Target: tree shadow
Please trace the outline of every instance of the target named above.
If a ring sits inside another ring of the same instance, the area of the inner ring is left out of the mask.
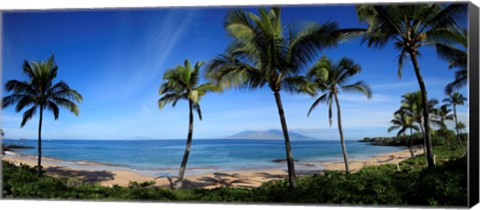
[[[72,170],[65,167],[57,166],[52,166],[54,167],[49,167],[45,169],[46,173],[53,176],[66,177],[75,178],[85,183],[97,183],[105,181],[113,180],[114,178],[114,174],[108,171],[102,170],[104,171],[98,171],[76,170]]]
[[[288,175],[278,174],[274,174],[263,172],[261,172],[256,174],[258,176],[260,176],[264,178],[273,179],[283,179],[288,177]]]

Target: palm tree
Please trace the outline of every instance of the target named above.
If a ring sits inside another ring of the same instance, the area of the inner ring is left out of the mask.
[[[441,124],[441,128],[443,129],[447,129],[445,128],[447,127],[445,122],[448,120],[449,121],[453,121],[454,119],[454,115],[452,114],[450,114],[452,110],[447,107],[450,105],[445,104],[441,106],[439,107],[441,108],[437,109],[436,116],[438,119],[437,121],[440,126]]]
[[[404,112],[416,122],[419,126],[419,128],[423,136],[426,135],[423,121],[424,119],[423,114],[424,114],[421,94],[420,90],[415,92],[407,93],[402,95],[401,106],[399,110],[395,113]],[[430,124],[435,124],[441,127],[441,126],[435,119],[435,115],[436,111],[435,107],[438,103],[438,101],[434,99],[430,99],[428,102],[429,114],[430,112],[429,118]],[[427,155],[426,151],[427,145],[426,137],[424,139],[424,143],[423,148],[425,155]],[[430,130],[434,130],[431,128],[430,126]]]
[[[337,118],[343,156],[346,170],[346,173],[349,173],[348,156],[344,139],[341,118],[341,114],[340,103],[338,97],[339,91],[352,92],[358,92],[363,94],[370,99],[371,97],[371,89],[362,81],[351,84],[346,84],[351,77],[357,74],[361,71],[360,65],[347,58],[342,58],[338,63],[332,63],[325,55],[308,71],[307,76],[309,78],[316,84],[319,90],[325,92],[322,96],[315,100],[308,112],[307,117],[316,108],[319,103],[327,103],[329,112],[329,124],[332,125],[332,104],[335,103],[337,110]]]
[[[280,93],[283,90],[293,93],[308,92],[312,93],[313,89],[307,84],[307,80],[297,74],[315,57],[318,50],[335,45],[343,38],[343,31],[339,30],[336,23],[330,22],[323,25],[311,25],[304,30],[296,33],[292,30],[284,31],[289,27],[282,25],[281,9],[273,8],[269,10],[259,9],[260,16],[240,10],[230,10],[226,16],[225,27],[233,40],[225,54],[219,56],[210,63],[207,77],[214,79],[221,87],[233,87],[253,89],[261,88],[268,84],[275,98],[285,142],[290,188],[296,188],[296,178],[293,155],[291,148],[286,119]]]
[[[388,132],[399,129],[397,133],[397,137],[399,137],[405,134],[408,128],[410,131],[409,142],[407,142],[407,146],[411,154],[411,157],[414,157],[415,155],[412,148],[413,142],[412,138],[413,132],[413,130],[417,131],[419,130],[418,126],[414,125],[414,119],[405,112],[403,111],[399,111],[394,114],[394,119],[391,120],[392,126],[388,128]]]
[[[445,102],[448,106],[452,106],[453,108],[455,124],[455,127],[457,135],[457,140],[459,144],[460,147],[463,147],[463,144],[461,140],[459,131],[458,126],[459,122],[458,121],[457,111],[456,109],[457,105],[464,105],[464,102],[468,99],[461,94],[457,92],[455,92],[450,94],[449,94],[448,98],[446,98],[442,101]]]
[[[446,125],[446,121],[453,121],[454,119],[454,115],[452,114],[451,113],[452,110],[448,108],[448,106],[446,103],[439,108],[435,114],[436,118],[436,122],[441,126],[440,130],[442,130],[447,131],[448,129]],[[449,143],[448,138],[445,138],[445,144],[448,148],[449,147]]]
[[[447,95],[460,88],[466,85],[468,80],[467,61],[467,54],[466,50],[468,42],[468,32],[465,28],[461,32],[457,32],[457,39],[454,39],[454,44],[457,44],[464,48],[463,49],[454,46],[440,43],[436,43],[435,45],[438,55],[443,59],[448,61],[449,67],[451,69],[457,68],[457,70],[455,73],[455,80],[447,85],[445,88],[445,92]]]
[[[186,146],[183,158],[180,167],[178,179],[176,183],[176,189],[182,188],[183,184],[183,180],[190,151],[192,140],[194,120],[193,111],[196,111],[200,120],[202,120],[202,115],[199,102],[200,102],[200,98],[209,92],[218,91],[217,87],[211,83],[207,83],[199,85],[199,73],[201,66],[205,63],[201,62],[197,62],[193,68],[188,60],[185,59],[184,66],[179,65],[165,72],[163,78],[164,82],[160,85],[159,94],[161,97],[158,101],[158,106],[161,110],[166,104],[171,103],[174,108],[179,100],[187,100],[189,104],[189,126]]]
[[[421,72],[417,57],[419,56],[421,47],[432,43],[442,43],[447,44],[456,38],[455,32],[458,27],[458,22],[466,18],[467,4],[463,3],[454,3],[447,6],[433,3],[427,4],[399,5],[360,5],[356,7],[357,13],[360,21],[369,24],[368,28],[363,38],[363,42],[367,42],[369,47],[382,47],[388,44],[393,39],[394,45],[400,52],[398,59],[398,74],[401,78],[401,71],[405,61],[409,58],[412,62],[415,74],[420,88],[423,104],[423,120],[425,131],[424,137],[427,144],[427,161],[429,169],[434,167],[434,161],[431,138],[431,131],[429,123],[429,115],[427,90]]]
[[[462,132],[463,131],[466,129],[466,125],[462,122],[458,122],[458,126],[457,124],[456,129],[458,129],[461,136]]]
[[[43,111],[46,109],[53,112],[54,118],[56,121],[59,116],[59,106],[66,108],[71,112],[77,116],[79,115],[79,109],[75,102],[79,103],[84,99],[77,91],[72,89],[63,81],[53,84],[54,80],[57,75],[58,67],[54,62],[54,57],[53,55],[45,62],[31,62],[25,61],[23,67],[23,72],[29,77],[29,81],[10,80],[5,85],[5,90],[14,92],[11,95],[4,97],[2,105],[4,108],[14,104],[16,104],[15,111],[19,112],[25,108],[29,107],[23,114],[23,118],[21,124],[21,128],[34,116],[37,110],[39,110],[38,141],[38,152],[37,175],[41,176],[41,171],[42,143],[41,135],[43,115]]]

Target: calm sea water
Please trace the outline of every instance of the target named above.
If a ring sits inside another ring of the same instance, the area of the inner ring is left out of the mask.
[[[137,170],[154,171],[178,170],[185,148],[185,140],[44,140],[42,146],[43,156],[73,162],[86,161],[119,166]],[[213,169],[222,170],[235,170],[269,168],[286,168],[286,164],[271,162],[276,159],[285,159],[284,141],[272,140],[193,140],[192,147],[187,168],[191,170]],[[291,141],[294,159],[304,163],[313,163],[321,161],[343,161],[340,142],[336,141]],[[353,141],[347,141],[347,148],[350,159],[365,159],[378,154],[396,151],[403,149],[398,147],[372,146],[361,142]],[[17,153],[29,155],[37,155],[36,145],[38,141],[32,140],[3,140],[6,145],[12,144],[36,147],[32,149],[16,150]]]

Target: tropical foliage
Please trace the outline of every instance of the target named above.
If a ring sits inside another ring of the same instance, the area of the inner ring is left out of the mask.
[[[199,102],[202,96],[209,92],[218,91],[218,87],[211,83],[199,84],[200,76],[200,69],[204,62],[197,62],[193,68],[189,61],[186,59],[183,66],[179,65],[165,72],[163,78],[164,82],[160,85],[159,94],[161,97],[158,101],[158,106],[161,110],[166,104],[171,103],[174,108],[179,100],[184,100],[188,101],[189,107],[189,126],[186,146],[179,172],[178,180],[176,182],[176,188],[182,188],[185,171],[189,156],[192,141],[194,120],[194,116],[193,112],[195,111],[198,115],[199,120],[202,120],[202,114]]]
[[[449,67],[451,69],[457,69],[455,73],[455,80],[447,85],[445,88],[445,93],[449,94],[456,90],[457,90],[466,85],[468,81],[467,60],[467,52],[466,52],[468,41],[468,30],[464,29],[456,33],[457,36],[453,40],[455,45],[450,44],[450,45],[445,44],[441,43],[436,43],[435,46],[437,50],[438,55],[443,59],[448,61]],[[459,45],[460,47],[455,46]]]
[[[433,170],[424,170],[425,158],[421,156],[408,159],[400,163],[400,172],[394,164],[368,167],[363,169],[356,173],[346,175],[338,172],[328,172],[324,175],[303,177],[298,179],[298,186],[296,190],[290,190],[288,179],[268,182],[257,188],[248,189],[224,187],[212,189],[182,189],[176,190],[164,189],[152,186],[153,182],[137,183],[133,182],[127,187],[116,186],[106,187],[94,184],[87,184],[71,178],[57,178],[45,176],[39,177],[35,176],[34,170],[26,165],[18,167],[4,161],[4,197],[9,198],[65,199],[124,201],[129,200],[166,201],[226,202],[261,203],[281,202],[288,203],[358,204],[385,205],[408,205],[467,206],[467,159],[464,147],[453,150],[443,147],[436,147],[435,154],[441,160],[450,160],[448,161],[439,161],[438,166]]]
[[[332,123],[332,106],[335,102],[337,110],[337,119],[343,156],[346,170],[346,173],[349,173],[348,156],[343,133],[341,115],[340,103],[337,95],[342,91],[347,92],[356,92],[361,93],[371,99],[371,91],[368,85],[367,85],[362,80],[351,84],[346,84],[352,76],[353,76],[361,72],[361,66],[348,58],[342,58],[336,64],[324,56],[308,71],[307,76],[316,86],[319,91],[326,92],[316,99],[309,110],[308,115],[321,103],[326,103],[328,107],[328,114],[330,127]]]
[[[453,108],[453,113],[454,111],[453,117],[455,121],[455,127],[457,135],[457,140],[458,142],[460,147],[464,147],[463,146],[460,136],[460,130],[458,125],[459,125],[457,113],[457,105],[464,105],[465,101],[468,99],[461,94],[457,92],[453,92],[455,93],[451,93],[448,97],[443,100],[443,102],[445,102],[447,106],[452,106]]]
[[[356,7],[357,13],[360,21],[368,24],[368,28],[362,41],[367,43],[369,47],[382,47],[388,44],[393,40],[394,46],[401,52],[398,56],[398,76],[401,78],[403,66],[407,59],[411,60],[416,77],[420,88],[423,107],[423,126],[425,130],[426,153],[427,153],[429,167],[434,168],[434,160],[432,148],[430,123],[427,90],[418,61],[418,57],[420,54],[420,48],[431,43],[439,43],[447,45],[451,44],[455,40],[459,22],[466,18],[465,15],[467,8],[467,4],[461,3],[454,3],[446,5],[431,3],[430,4],[394,5],[360,5]]]
[[[414,124],[414,119],[413,117],[408,115],[408,113],[404,110],[398,110],[394,115],[394,119],[391,120],[392,126],[388,128],[388,132],[390,132],[394,130],[399,130],[396,135],[398,137],[405,135],[407,130],[411,131],[410,132],[409,141],[407,144],[407,146],[411,154],[411,158],[415,156],[414,152],[412,148],[413,142],[412,135],[413,137],[413,130],[418,131],[419,127],[415,125]]]
[[[340,31],[336,23],[328,22],[322,25],[313,24],[301,31],[296,32],[292,30],[286,31],[290,28],[282,24],[281,11],[278,7],[268,10],[262,8],[258,10],[259,16],[253,13],[248,13],[242,10],[232,10],[226,15],[225,28],[233,40],[226,52],[215,59],[210,63],[207,76],[213,79],[223,87],[235,87],[253,89],[268,86],[274,95],[284,136],[290,184],[292,188],[296,186],[295,182],[296,176],[286,118],[280,94],[282,90],[294,93],[312,93],[313,89],[299,73],[304,68],[314,59],[317,51],[329,47],[334,46],[347,34],[347,30]],[[349,32],[354,33],[354,29]]]
[[[18,112],[27,109],[23,114],[23,118],[20,126],[23,127],[39,110],[38,139],[38,152],[37,175],[41,175],[42,142],[41,133],[42,129],[43,111],[47,109],[52,112],[55,120],[59,118],[60,111],[59,106],[67,109],[71,112],[78,116],[79,114],[79,108],[75,102],[80,102],[84,99],[77,91],[72,89],[63,81],[54,84],[54,80],[57,76],[58,67],[54,61],[54,56],[52,55],[46,62],[31,62],[25,61],[23,67],[23,73],[27,75],[29,80],[27,81],[10,80],[5,85],[5,90],[14,92],[10,95],[3,97],[2,107],[7,107],[16,104],[15,111]]]

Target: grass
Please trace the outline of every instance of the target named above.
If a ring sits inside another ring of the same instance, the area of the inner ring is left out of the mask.
[[[108,187],[92,184],[86,184],[72,178],[56,178],[45,176],[37,177],[34,168],[25,165],[18,167],[4,161],[4,194],[6,198],[23,198],[75,200],[104,200],[108,201],[125,200],[174,201],[225,202],[245,203],[249,202],[260,203],[270,203],[274,202],[295,203],[339,204],[362,205],[366,204],[381,205],[434,205],[467,206],[467,159],[465,155],[466,148],[450,149],[443,145],[434,147],[434,153],[439,160],[437,166],[434,170],[425,169],[425,158],[421,156],[408,159],[400,163],[400,171],[397,170],[397,166],[392,164],[366,167],[358,172],[348,175],[337,172],[328,172],[322,176],[315,175],[298,179],[298,187],[294,190],[288,189],[288,180],[270,181],[257,188],[251,189],[246,189],[225,187],[213,189],[190,189],[172,190],[153,187],[154,182],[141,183],[133,182],[127,187],[116,186]]]

